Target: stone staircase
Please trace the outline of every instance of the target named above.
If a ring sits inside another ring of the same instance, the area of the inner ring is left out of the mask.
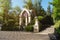
[[[52,26],[50,27],[49,27],[42,31],[37,34],[50,34],[54,33],[54,27]]]

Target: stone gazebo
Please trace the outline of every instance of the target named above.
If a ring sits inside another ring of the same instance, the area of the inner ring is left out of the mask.
[[[35,19],[35,24],[33,25],[34,31],[35,32],[39,32],[39,26],[37,16],[34,16],[34,12],[33,14],[32,10],[27,9],[23,9],[19,16],[19,26],[23,25],[22,26],[22,27],[27,26],[30,22],[31,24],[32,19],[32,15]]]
[[[19,16],[19,25],[23,25],[27,26],[31,21],[31,10],[25,9],[23,9]]]

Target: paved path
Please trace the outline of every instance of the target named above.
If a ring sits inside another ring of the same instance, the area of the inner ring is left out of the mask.
[[[28,32],[22,32],[16,31],[18,32],[14,31],[16,32],[12,31],[0,31],[0,40],[49,40],[49,36],[47,35],[40,34]]]

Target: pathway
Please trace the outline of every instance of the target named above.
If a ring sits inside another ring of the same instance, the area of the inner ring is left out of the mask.
[[[27,32],[18,32],[14,31],[16,32],[12,31],[13,32],[9,31],[0,31],[0,40],[49,40],[49,36],[47,35],[40,34]]]
[[[50,27],[49,27],[44,30],[38,33],[41,34],[50,34],[54,33],[54,27],[52,26]]]
[[[54,29],[52,25],[50,28],[48,28],[41,32],[37,33],[30,32],[26,32],[14,31],[0,31],[0,40],[50,40],[49,37],[48,33],[49,34],[50,34],[54,32]]]

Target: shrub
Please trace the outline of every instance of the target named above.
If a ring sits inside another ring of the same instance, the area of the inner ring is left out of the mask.
[[[38,19],[39,21],[43,19],[43,16],[38,16]]]
[[[56,27],[56,29],[60,27],[60,20],[56,22],[54,26],[55,29]]]
[[[30,24],[30,25],[34,25],[35,23],[35,19],[33,19]]]
[[[54,26],[54,27],[56,30],[56,32],[60,34],[60,20],[56,22]]]
[[[3,24],[2,29],[4,31],[16,31],[20,29],[15,25],[15,21],[13,20],[9,20],[8,22]]]
[[[3,23],[3,18],[4,17],[0,16],[0,23]]]
[[[41,29],[43,28],[41,23],[39,23],[39,31],[43,30]]]
[[[29,31],[32,32],[33,30],[33,25],[29,25],[25,27],[25,31]]]

